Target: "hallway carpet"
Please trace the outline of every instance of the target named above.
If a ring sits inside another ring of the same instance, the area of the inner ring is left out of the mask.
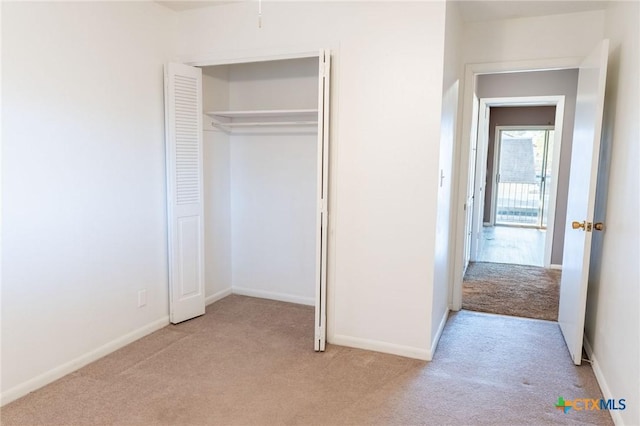
[[[556,321],[558,316],[559,296],[559,285],[562,271],[531,266],[482,262],[472,262],[467,269],[463,282],[463,309],[490,313]]]
[[[401,357],[330,345],[325,353],[313,353],[313,311],[310,307],[232,295],[208,307],[206,315],[176,326],[169,326],[4,407],[1,412],[3,425],[331,425],[436,425],[613,424],[606,411],[561,411],[553,406],[559,398],[602,398],[590,365],[574,367],[555,323],[461,311],[450,316],[433,361],[429,363]]]

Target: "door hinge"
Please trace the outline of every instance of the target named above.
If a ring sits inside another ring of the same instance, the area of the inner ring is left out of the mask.
[[[323,78],[329,75],[330,71],[330,62],[328,62],[323,56],[322,61],[322,68],[321,66],[322,76]]]

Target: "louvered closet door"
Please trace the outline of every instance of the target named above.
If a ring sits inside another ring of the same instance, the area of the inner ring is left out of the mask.
[[[205,313],[204,276],[203,182],[202,117],[202,78],[201,69],[171,62],[165,66],[165,109],[168,225],[170,303],[170,321],[175,324]]]

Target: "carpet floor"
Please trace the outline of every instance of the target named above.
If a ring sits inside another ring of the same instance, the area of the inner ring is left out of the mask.
[[[559,296],[559,288],[561,271],[532,266],[482,262],[474,262],[469,264],[463,282],[463,309],[490,313],[556,321],[558,316]]]
[[[432,363],[329,344],[325,353],[313,353],[313,309],[303,306],[232,295],[208,307],[206,315],[178,325],[168,326],[2,408],[2,425],[297,425],[470,425],[579,424],[612,425],[611,417],[604,411],[570,411],[566,414],[553,406],[559,398],[602,398],[591,366],[573,366],[556,323],[463,311],[450,315]]]

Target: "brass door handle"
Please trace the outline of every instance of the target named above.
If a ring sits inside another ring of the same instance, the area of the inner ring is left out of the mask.
[[[598,231],[603,231],[604,229],[604,225],[602,222],[598,222],[594,224],[590,223],[592,222],[584,221],[582,222],[574,221],[572,223],[572,228],[575,229],[581,229],[591,233],[592,229],[592,228]]]
[[[587,232],[591,232],[593,224],[591,222],[585,221],[581,222],[573,221],[572,224],[572,228],[575,229],[581,229]]]

